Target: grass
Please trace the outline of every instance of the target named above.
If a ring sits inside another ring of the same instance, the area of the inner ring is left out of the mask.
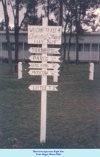
[[[41,145],[39,141],[40,127],[40,99],[41,95],[40,92],[35,92],[37,91],[32,92],[27,89],[30,84],[40,84],[41,81],[40,76],[36,77],[28,76],[27,71],[24,70],[23,79],[18,81],[16,74],[10,75],[8,73],[8,64],[0,64],[0,148],[67,148],[100,148],[100,87],[100,64],[95,64],[95,77],[94,81],[88,81],[88,64],[81,64],[77,65],[73,64],[70,65],[70,71],[67,73],[66,66],[64,72],[60,75],[58,85],[58,92],[48,92],[47,115],[47,135],[46,140],[47,138],[46,144]],[[52,78],[48,78],[48,84],[52,84]]]

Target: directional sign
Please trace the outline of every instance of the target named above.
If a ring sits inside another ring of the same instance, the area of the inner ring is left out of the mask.
[[[47,70],[49,71],[41,70],[29,70],[28,74],[29,72],[29,75],[46,75],[51,76],[55,75],[59,76],[59,70]]]
[[[44,90],[51,91],[58,91],[57,87],[59,86],[57,85],[31,85],[27,88],[29,88],[29,90],[34,91],[40,91]]]
[[[31,44],[61,44],[61,37],[62,27],[60,26],[55,26],[57,27],[53,26],[35,26],[29,25],[28,28],[28,43]]]
[[[57,63],[49,63],[45,64],[41,63],[29,63],[30,66],[28,67],[31,69],[35,68],[33,69],[39,69],[47,67],[47,69],[59,69],[60,65]]]
[[[62,57],[58,56],[46,56],[36,55],[32,55],[28,58],[32,61],[40,61],[44,62],[42,61],[55,62],[61,62],[60,59]]]
[[[41,48],[35,47],[31,47],[29,50],[30,53],[42,54],[40,53],[44,54],[42,53],[53,54],[60,54],[60,51],[59,50],[61,49],[57,48]]]

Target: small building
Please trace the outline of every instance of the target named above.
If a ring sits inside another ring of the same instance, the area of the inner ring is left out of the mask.
[[[87,32],[89,33],[84,33],[84,34],[79,36],[79,46],[78,44],[79,61],[94,61],[98,62],[100,59],[100,33],[98,32],[90,32],[92,33]],[[28,59],[30,54],[29,54],[28,50],[30,47],[37,46],[37,47],[42,45],[35,45],[29,44],[27,43],[28,39],[27,32],[25,31],[21,31],[19,37],[19,59],[23,60],[27,60]],[[0,59],[7,59],[8,57],[7,46],[6,35],[5,31],[0,31]],[[70,48],[70,59],[71,61],[75,61],[76,59],[76,37],[74,33],[72,36]],[[10,32],[10,36],[12,51],[12,57],[14,60],[15,53],[15,49],[14,32],[12,31]],[[68,49],[69,35],[70,34],[66,33],[66,62],[68,57]],[[62,34],[62,48],[64,44],[64,39]],[[56,45],[55,47],[60,47],[60,45]]]

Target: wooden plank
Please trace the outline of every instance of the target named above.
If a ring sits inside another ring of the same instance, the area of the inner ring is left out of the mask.
[[[30,75],[34,75],[37,76],[42,75],[42,77],[45,76],[52,76],[56,75],[59,76],[59,70],[48,70],[48,71],[43,69],[41,70],[31,70],[33,69],[29,70],[28,74]]]
[[[42,61],[53,62],[61,62],[60,58],[61,60],[61,57],[59,56],[48,56],[36,55],[32,55],[29,57],[30,61],[40,61],[38,62]]]
[[[47,69],[59,69],[60,67],[59,63],[49,63],[45,64],[41,63],[29,63],[29,68],[31,69],[35,68],[33,69],[39,69],[47,67]]]
[[[43,53],[42,54],[44,53],[51,54],[60,54],[60,49],[58,48],[41,48],[35,47],[31,47],[29,50],[30,53],[39,54]]]
[[[57,85],[31,85],[27,88],[29,88],[29,90],[34,91],[58,91],[57,87],[59,86]]]
[[[31,44],[61,44],[61,39],[62,27],[60,26],[35,26],[29,25],[28,28],[28,43]]]

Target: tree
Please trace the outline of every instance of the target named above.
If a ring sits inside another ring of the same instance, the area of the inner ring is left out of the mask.
[[[63,27],[63,0],[58,0],[59,6],[59,14],[60,12],[59,17],[59,25]]]
[[[37,1],[35,0],[34,1],[32,0],[27,1],[25,0],[19,1],[21,0],[14,0],[16,1],[12,0],[9,0],[9,5],[11,6],[13,14],[14,20],[14,32],[15,36],[14,34],[15,38],[15,70],[17,73],[17,66],[19,59],[19,32],[23,26],[24,25],[25,27],[25,22],[26,20],[28,25],[29,21],[29,17],[31,17],[31,16],[35,18],[32,19],[32,23],[35,23],[37,19],[36,18],[36,8],[35,8],[37,4]],[[21,22],[20,24],[19,21],[19,13],[23,7],[26,7],[26,13],[25,13]]]
[[[11,47],[10,38],[9,25],[9,18],[7,8],[7,1],[5,0],[1,0],[2,6],[3,6],[4,18],[5,22],[6,36],[7,43],[8,53],[8,57],[10,68],[10,72],[12,72],[12,54]]]
[[[14,22],[14,26],[15,40],[15,71],[17,71],[17,67],[19,56],[18,57],[19,45],[19,7],[20,1],[19,0],[15,0],[15,9]]]
[[[85,23],[86,25],[86,19],[87,21],[87,25],[89,24],[92,17],[94,16],[92,12],[91,11],[89,16],[87,13],[87,11],[91,8],[95,8],[99,7],[99,2],[98,0],[94,2],[93,0],[88,0],[84,1],[78,0],[69,0],[71,1],[67,0],[68,1],[64,0],[63,3],[64,1],[64,7],[66,11],[65,10],[66,14],[64,15],[64,19],[68,19],[67,18],[70,20],[64,20],[65,24],[64,24],[66,27],[66,22],[67,22],[67,26],[69,26],[65,28],[68,30],[66,31],[72,32],[70,31],[75,32],[76,36],[76,63],[78,63],[79,59],[79,36],[82,35],[85,30],[83,26],[84,26]],[[69,19],[68,17],[69,15]]]
[[[91,7],[94,8],[99,6],[99,2],[98,0],[94,2],[93,0],[87,0],[84,2],[80,0],[75,0],[75,23],[74,21],[75,26],[76,38],[76,64],[78,64],[79,58],[79,36],[82,35],[85,30],[83,29],[83,25],[85,21],[84,19],[87,15],[88,22],[90,23],[91,19],[90,16],[92,17],[95,16],[96,19],[96,15],[94,15],[93,16],[93,12],[91,12],[89,17],[87,14],[87,9],[88,11]]]

